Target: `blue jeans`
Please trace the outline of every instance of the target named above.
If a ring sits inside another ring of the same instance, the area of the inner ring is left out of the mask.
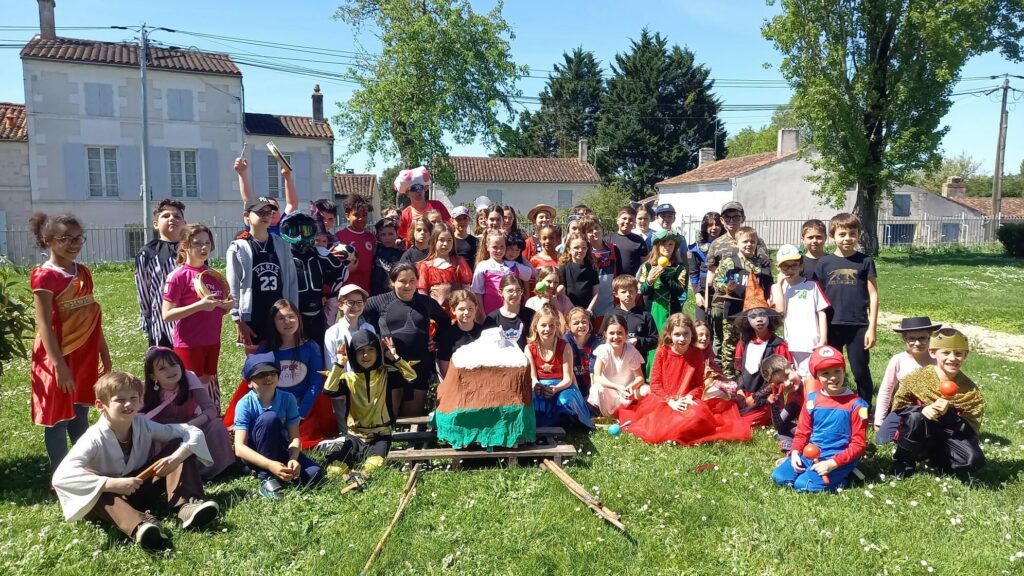
[[[801,460],[805,469],[802,473],[797,471],[793,468],[791,461],[788,457],[778,466],[772,474],[772,479],[779,485],[794,487],[798,491],[814,492],[827,491],[834,491],[839,487],[843,486],[847,477],[856,467],[859,460],[855,460],[837,468],[828,473],[829,483],[825,483],[821,476],[811,468],[813,461],[801,455]]]
[[[288,445],[285,427],[273,410],[262,413],[249,430],[247,441],[248,446],[266,458],[277,462],[288,463]],[[295,482],[301,485],[313,484],[322,480],[324,476],[322,468],[314,461],[304,454],[300,453],[297,459],[300,466],[300,477]],[[262,481],[275,476],[269,471],[255,466],[250,463],[257,472]]]

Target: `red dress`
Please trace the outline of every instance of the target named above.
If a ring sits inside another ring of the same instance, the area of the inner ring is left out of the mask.
[[[651,372],[651,393],[633,405],[620,408],[618,417],[621,422],[632,421],[625,429],[646,442],[653,444],[670,441],[689,446],[712,441],[746,441],[751,439],[751,428],[741,419],[736,403],[716,398],[703,401],[704,351],[691,346],[683,355],[676,354],[667,345],[657,348]],[[667,402],[672,399],[681,398],[689,394],[698,403],[681,412],[672,409]]]
[[[472,282],[473,273],[463,257],[452,254],[451,261],[444,264],[437,262],[438,258],[429,261],[425,259],[416,263],[418,278],[417,288],[421,293],[433,296],[432,291],[442,290],[446,306],[448,296],[452,291],[468,287]]]
[[[95,401],[94,386],[100,374],[99,356],[102,333],[102,311],[93,297],[93,283],[91,273],[87,267],[76,263],[73,276],[47,263],[33,269],[30,275],[30,286],[34,293],[42,292],[52,294],[53,300],[51,323],[65,361],[73,375],[75,389],[72,394],[61,391],[57,383],[56,368],[48,356],[38,332],[33,345],[31,379],[32,417],[35,424],[50,426],[75,417],[74,404],[92,405]]]

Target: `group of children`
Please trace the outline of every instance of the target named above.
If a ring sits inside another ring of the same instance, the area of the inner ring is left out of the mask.
[[[594,418],[617,418],[623,429],[647,442],[690,445],[717,440],[747,441],[754,426],[774,426],[784,454],[772,478],[804,490],[835,489],[864,454],[873,392],[867,352],[875,344],[878,301],[873,260],[856,249],[861,227],[854,215],[838,214],[827,227],[836,252],[824,254],[825,224],[812,219],[802,226],[803,250],[785,245],[776,252],[777,282],[765,246],[735,201],[704,218],[698,240],[690,246],[672,227],[675,213],[670,204],[655,207],[658,230],[651,229],[648,211],[619,211],[616,232],[603,237],[599,221],[582,205],[573,210],[563,239],[552,207],[541,204],[529,212],[537,234],[525,238],[511,208],[479,202],[475,233],[466,207],[448,212],[423,196],[431,180],[426,168],[401,172],[394,185],[411,203],[396,218],[384,217],[370,231],[367,199],[353,195],[343,205],[349,226],[333,234],[338,206],[317,200],[308,215],[298,210],[289,169],[283,170],[288,213],[281,219],[276,199],[251,196],[244,159],[238,161],[245,229],[228,247],[226,278],[208,267],[214,236],[203,224],[185,224],[183,203],[164,199],[153,212],[159,238],[145,245],[135,262],[142,328],[150,342],[142,379],[112,369],[89,269],[74,261],[85,240],[81,224],[72,216],[34,215],[30,226],[50,258],[31,275],[39,329],[33,353],[32,416],[44,433],[56,491],[69,521],[89,517],[113,523],[141,545],[158,548],[168,542],[161,526],[148,512],[160,479],[185,528],[199,527],[217,517],[217,504],[203,499],[202,482],[239,463],[260,478],[259,494],[279,500],[286,485],[317,483],[330,473],[367,475],[384,463],[395,417],[424,415],[428,390],[447,373],[452,354],[492,326],[524,352],[529,368],[537,425],[595,426]],[[985,462],[977,440],[985,404],[976,386],[959,371],[969,349],[963,334],[918,317],[900,327],[908,349],[890,362],[873,411],[877,442],[896,441],[893,472],[904,477],[924,458],[943,471],[974,472]],[[247,355],[239,385],[222,415],[218,374],[222,318],[229,313]],[[680,311],[690,289],[696,294],[697,321]],[[844,348],[856,383],[856,394],[846,388]],[[88,429],[88,405],[101,411],[100,423]],[[322,453],[326,469],[303,453],[307,448]]]

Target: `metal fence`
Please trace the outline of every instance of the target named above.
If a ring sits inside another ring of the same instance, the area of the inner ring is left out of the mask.
[[[986,218],[940,217],[930,217],[917,219],[905,218],[878,221],[878,236],[881,246],[906,246],[927,247],[945,245],[979,246],[988,244],[990,220]],[[131,262],[144,243],[143,228],[136,225],[117,228],[91,228],[83,231],[87,239],[78,258],[82,263],[111,262]],[[0,254],[19,265],[34,265],[46,259],[45,251],[37,246],[34,236],[26,229],[0,230]],[[789,243],[799,245],[803,220],[762,220],[752,219],[745,223],[755,229],[771,249]],[[228,245],[241,231],[241,227],[212,227],[215,245],[212,258],[223,259]],[[676,223],[691,243],[695,240],[701,222],[684,218]],[[999,223],[1018,222],[1024,219],[1001,218]],[[532,232],[528,224],[523,226],[525,232]]]

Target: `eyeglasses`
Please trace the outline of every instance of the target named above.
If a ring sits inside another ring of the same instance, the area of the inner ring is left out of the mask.
[[[928,336],[914,336],[904,335],[903,338],[904,341],[909,343],[912,342],[924,342],[930,339]]]
[[[63,245],[83,245],[86,241],[86,236],[82,235],[73,236],[66,235],[55,238],[56,241]]]
[[[739,221],[744,219],[744,216],[741,214],[736,214],[734,215],[722,215],[721,218],[724,222],[734,222]]]
[[[193,248],[197,248],[212,247],[214,243],[210,242],[197,242],[193,241],[190,246]]]
[[[255,213],[260,217],[267,217],[278,211],[276,209],[268,208],[263,208]]]
[[[343,299],[342,304],[346,304],[353,307],[358,307],[366,305],[364,300],[344,300]]]

